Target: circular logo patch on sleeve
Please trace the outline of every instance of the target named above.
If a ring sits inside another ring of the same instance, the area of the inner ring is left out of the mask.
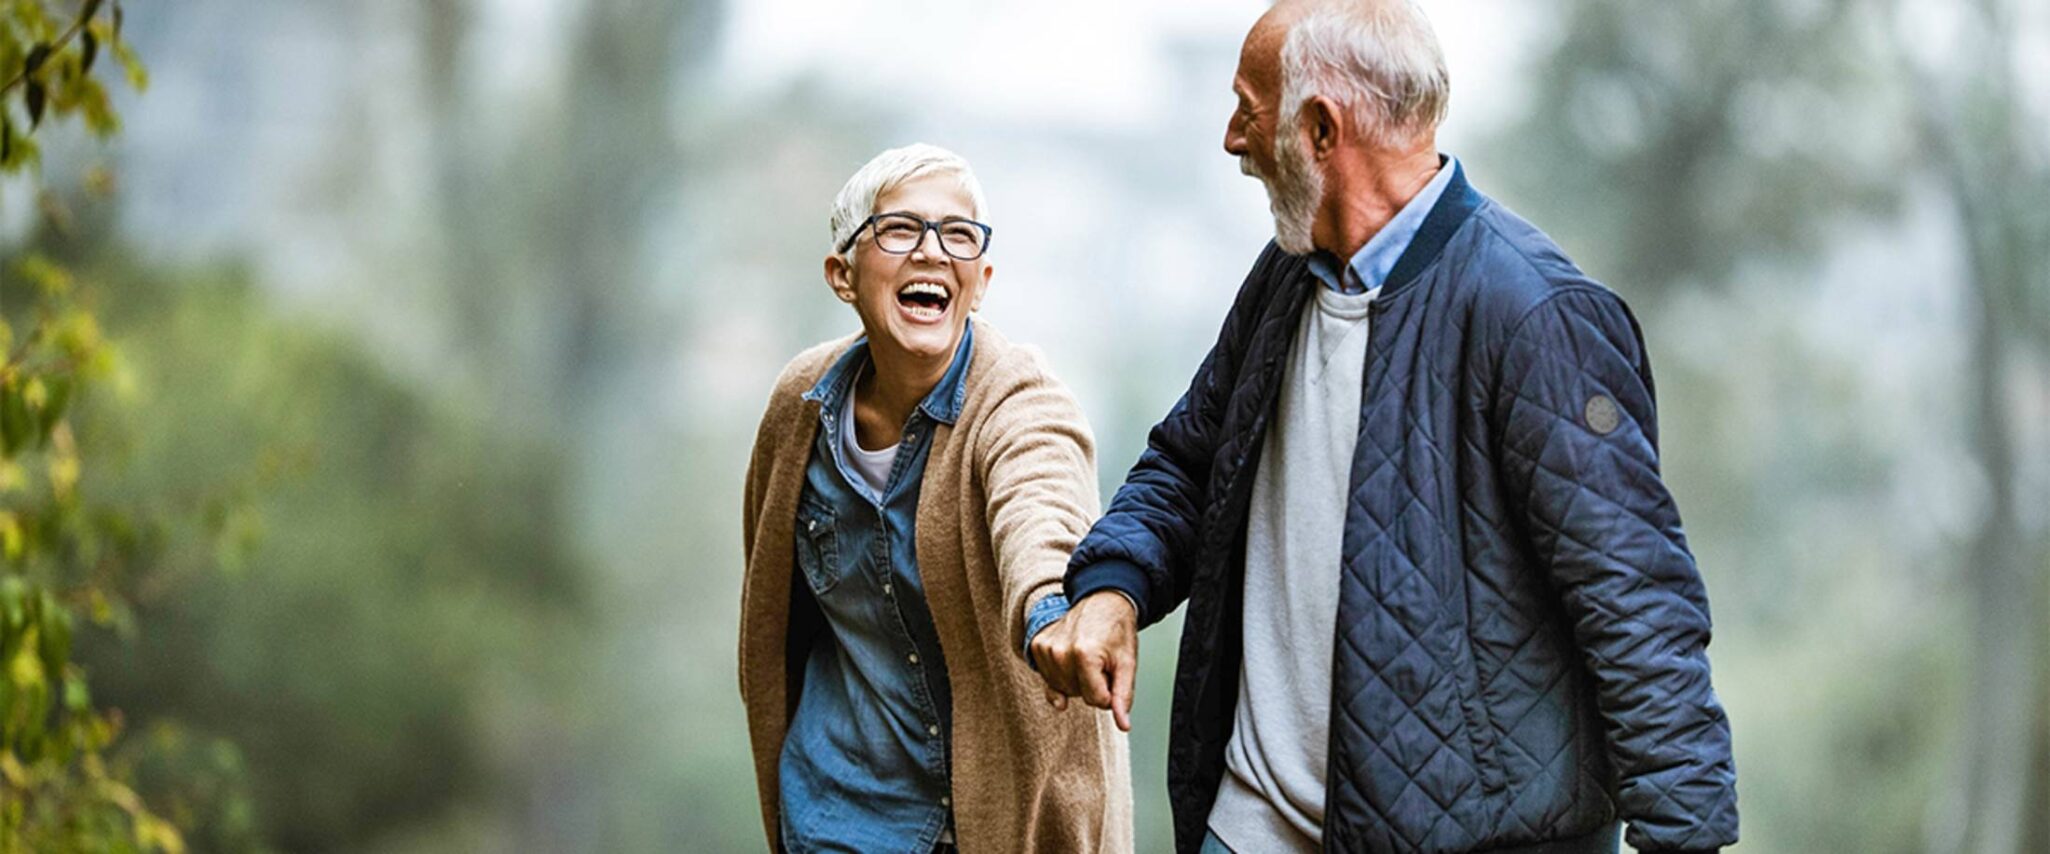
[[[1597,434],[1606,435],[1612,432],[1620,425],[1621,415],[1618,405],[1611,397],[1597,393],[1589,399],[1584,408],[1584,419],[1587,426]]]

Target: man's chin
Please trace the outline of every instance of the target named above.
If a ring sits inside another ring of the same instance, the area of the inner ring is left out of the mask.
[[[1314,246],[1306,234],[1299,234],[1287,228],[1280,220],[1276,220],[1275,239],[1277,246],[1290,255],[1306,255],[1314,251]]]

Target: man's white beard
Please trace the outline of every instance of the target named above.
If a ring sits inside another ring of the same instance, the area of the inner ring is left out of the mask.
[[[1262,175],[1249,157],[1241,158],[1242,171],[1261,180],[1270,198],[1270,209],[1274,218],[1276,243],[1287,253],[1301,255],[1312,252],[1311,232],[1317,205],[1322,196],[1323,175],[1310,161],[1293,126],[1278,127],[1275,149],[1276,175]]]

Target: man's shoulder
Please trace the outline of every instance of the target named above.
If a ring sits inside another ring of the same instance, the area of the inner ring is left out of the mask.
[[[1298,279],[1314,275],[1308,263],[1308,256],[1291,254],[1281,249],[1277,243],[1270,239],[1256,258],[1243,283],[1238,298],[1241,303],[1251,300],[1262,300],[1282,284]]]
[[[1617,299],[1610,289],[1584,272],[1549,235],[1492,198],[1475,211],[1461,245],[1462,263],[1447,266],[1465,281],[1459,290],[1472,298],[1477,319],[1486,326],[1507,333],[1531,311],[1563,292],[1593,292]]]
[[[1234,352],[1264,326],[1293,321],[1295,316],[1285,311],[1294,302],[1288,297],[1301,288],[1314,287],[1308,280],[1314,278],[1306,256],[1289,254],[1271,239],[1254,260],[1234,298],[1222,331],[1223,340]]]

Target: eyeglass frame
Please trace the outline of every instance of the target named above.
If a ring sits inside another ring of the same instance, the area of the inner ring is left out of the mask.
[[[951,259],[959,261],[976,261],[986,254],[993,240],[993,228],[987,224],[961,217],[948,217],[934,222],[907,212],[885,212],[871,215],[859,224],[837,250],[844,254],[855,245],[864,229],[869,230],[877,249],[891,255],[907,255],[923,245],[926,232],[930,231],[937,237],[942,254]],[[918,222],[922,226],[915,243],[901,253],[881,247],[879,234],[872,228],[876,221],[885,217],[898,217]],[[939,231],[941,225],[963,223],[982,229],[983,236],[979,252],[974,256],[962,258],[947,250],[945,235]]]

